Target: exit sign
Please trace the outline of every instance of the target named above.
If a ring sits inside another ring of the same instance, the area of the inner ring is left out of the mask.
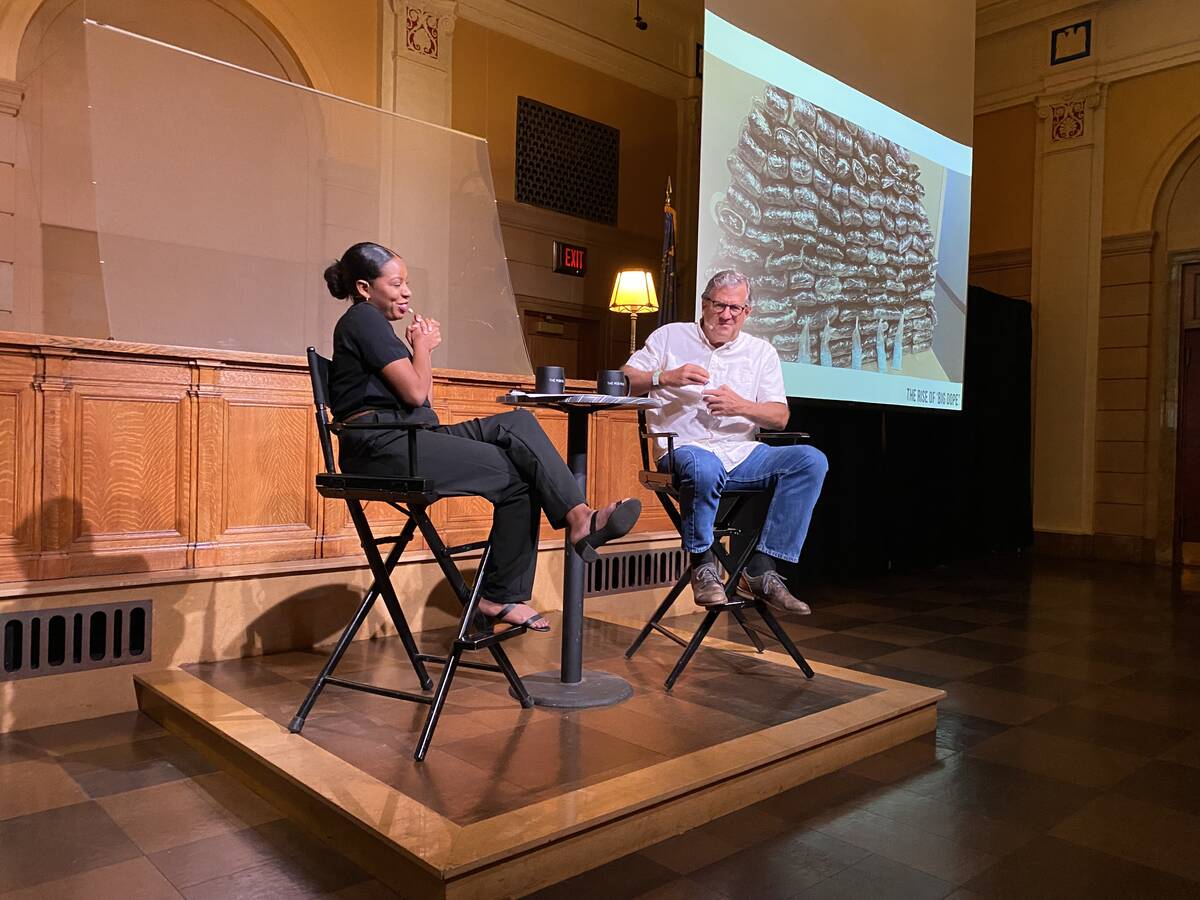
[[[559,241],[553,241],[554,253],[554,272],[580,277],[586,275],[587,261],[587,251],[586,247],[571,244]]]

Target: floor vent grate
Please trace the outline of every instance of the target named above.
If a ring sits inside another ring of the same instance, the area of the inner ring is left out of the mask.
[[[685,565],[685,556],[681,548],[669,549],[649,549],[605,554],[586,568],[585,596],[599,596],[673,585],[679,578]]]
[[[76,607],[27,611],[0,614],[0,682],[147,662],[151,659],[152,601],[143,600]]]

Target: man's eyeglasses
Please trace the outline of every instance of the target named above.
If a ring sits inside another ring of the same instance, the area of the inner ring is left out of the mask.
[[[727,303],[706,299],[703,301],[707,303],[719,314],[727,311],[735,317],[740,315],[745,312],[749,307],[748,305]]]

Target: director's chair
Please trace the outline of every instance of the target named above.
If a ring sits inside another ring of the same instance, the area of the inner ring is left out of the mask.
[[[525,624],[494,631],[478,611],[483,576],[492,556],[489,540],[446,546],[429,518],[428,507],[441,498],[434,481],[419,474],[416,436],[422,426],[396,422],[356,423],[330,423],[328,411],[329,361],[309,346],[307,354],[315,407],[317,431],[326,472],[316,475],[317,492],[323,497],[345,501],[374,580],[289,725],[291,733],[299,733],[322,690],[330,685],[431,706],[414,751],[415,760],[424,760],[458,666],[503,673],[521,706],[529,709],[534,703],[500,644],[528,630]],[[391,583],[390,575],[418,529],[463,608],[448,657],[420,653]],[[379,597],[383,602],[424,692],[434,687],[426,663],[445,666],[432,696],[337,678],[334,671]],[[408,472],[392,476],[340,474],[335,467],[331,434],[367,429],[407,431]],[[376,537],[362,505],[369,501],[381,502],[404,514],[407,520],[398,535]],[[459,555],[483,551],[473,584],[468,585],[454,560]],[[463,653],[488,650],[495,663],[483,663],[462,659]],[[379,551],[390,545],[386,558]]]
[[[725,586],[727,602],[708,608],[704,618],[690,640],[686,640],[661,624],[661,620],[690,582],[692,565],[686,565],[678,580],[625,652],[626,658],[631,659],[652,631],[657,631],[685,648],[665,682],[665,690],[670,691],[721,614],[729,613],[747,635],[758,653],[765,649],[759,634],[772,637],[779,642],[807,678],[814,677],[814,671],[779,623],[765,601],[743,597],[736,593],[737,581],[754,551],[765,523],[761,521],[748,531],[749,539],[736,561],[721,543],[724,538],[742,534],[742,529],[734,525],[750,499],[768,493],[761,490],[725,490],[714,529],[713,555],[728,575]],[[675,478],[674,441],[678,435],[672,432],[652,432],[647,429],[644,411],[639,410],[638,417],[642,468],[638,481],[647,489],[653,492],[682,538],[681,495]],[[656,437],[667,441],[667,470],[661,473],[651,463],[649,445]],[[807,439],[810,435],[798,432],[760,433],[759,439],[766,443],[793,443]],[[770,634],[761,633],[746,617],[745,609],[753,609],[767,626]]]

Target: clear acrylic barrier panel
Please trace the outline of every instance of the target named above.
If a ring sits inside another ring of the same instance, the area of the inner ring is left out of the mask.
[[[434,358],[438,367],[527,375],[531,370],[504,254],[486,145],[481,139],[310,90],[89,21],[86,32],[92,163],[102,275],[111,335],[120,340],[300,356],[309,344],[329,352],[333,326],[348,304],[328,296],[322,270],[351,243],[374,239],[405,257],[414,291],[413,310],[441,321],[444,339]]]

